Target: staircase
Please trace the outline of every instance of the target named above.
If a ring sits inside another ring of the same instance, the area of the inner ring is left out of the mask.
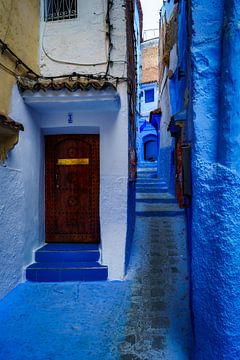
[[[155,193],[167,193],[168,191],[166,184],[157,177],[157,167],[156,162],[146,162],[142,163],[139,163],[138,166],[137,177],[136,188],[136,192],[139,193],[150,193],[148,194]]]
[[[176,198],[171,194],[170,194],[165,182],[159,179],[157,172],[157,168],[156,163],[149,163],[146,162],[138,164],[136,188],[136,215],[142,217],[153,217],[151,218],[160,217],[173,217],[182,214],[182,210],[178,209]]]
[[[100,255],[98,244],[61,243],[53,243],[47,244],[35,252],[35,261],[37,261],[26,268],[26,276],[27,280],[37,282],[53,282],[76,281],[98,281],[107,280],[108,274],[108,270],[107,266],[102,265],[99,263]]]

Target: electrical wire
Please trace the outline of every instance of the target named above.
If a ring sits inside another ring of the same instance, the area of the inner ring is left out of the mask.
[[[106,65],[108,64],[107,55],[105,52],[106,61],[97,63],[81,63],[69,61],[58,59],[55,58],[48,53],[45,47],[44,43],[45,33],[46,35],[47,22],[45,22],[44,27],[42,39],[42,49],[47,58],[48,58],[52,61],[58,63],[68,65],[83,66],[97,66]],[[105,10],[104,7],[104,1],[106,0],[103,0],[103,10]],[[109,3],[109,0],[108,1]]]
[[[6,66],[4,64],[0,63],[0,68],[1,68],[8,73],[16,78],[18,78],[18,75],[13,71]]]
[[[38,74],[26,65],[8,46],[4,41],[0,39],[0,45],[2,54],[6,53],[15,61],[16,69],[20,64],[28,73],[24,75],[31,80],[51,80],[51,81],[59,79],[72,79],[74,76],[78,79],[82,78],[90,80],[102,80],[114,82],[117,84],[120,82],[124,82],[128,81],[128,78],[124,76],[125,74],[125,68],[128,60],[111,60],[111,52],[113,45],[111,39],[111,31],[113,27],[110,22],[110,11],[113,5],[113,0],[108,0],[108,6],[106,14],[106,22],[108,26],[107,36],[109,37],[108,61],[103,63],[97,63],[92,66],[96,66],[100,64],[107,64],[106,71],[89,74],[83,74],[74,72],[70,74],[64,74],[57,76],[43,76]],[[120,77],[109,74],[109,70],[110,64],[114,63],[120,63],[124,64],[123,75]],[[18,79],[19,75],[15,72],[8,68],[3,64],[0,63],[1,68]],[[67,64],[78,65],[83,65],[81,64],[72,62],[70,63],[67,62]],[[84,64],[87,66],[91,66],[88,64]],[[104,10],[105,13],[105,7]]]

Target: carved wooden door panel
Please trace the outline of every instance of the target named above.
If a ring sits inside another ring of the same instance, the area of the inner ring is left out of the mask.
[[[45,136],[45,177],[46,187],[45,191],[46,201],[46,242],[80,242],[95,243],[99,242],[99,135],[57,135],[55,136]]]

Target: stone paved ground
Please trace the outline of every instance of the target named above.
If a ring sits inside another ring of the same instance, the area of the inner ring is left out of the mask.
[[[12,291],[0,304],[0,360],[119,360],[119,344],[124,340],[125,317],[130,297],[130,284],[127,280],[123,282],[61,283],[38,284],[34,283],[24,283]]]
[[[157,359],[176,360],[184,360],[190,358],[188,354],[191,336],[188,303],[188,280],[186,250],[186,231],[184,214],[178,208],[172,197],[165,192],[152,193],[143,191],[137,194],[137,220],[131,261],[127,281],[117,282],[81,283],[25,283],[20,285],[0,302],[0,360],[153,360]],[[149,174],[140,176],[146,184],[158,182]]]
[[[133,255],[128,276],[132,283],[132,289],[131,304],[127,316],[125,335],[125,341],[121,347],[121,360],[151,360],[160,359],[175,360],[190,359],[191,337],[191,331],[189,305],[189,288],[186,241],[186,228],[184,212],[179,209],[173,197],[165,192],[159,193],[144,193],[143,188],[149,189],[149,181],[153,184],[152,189],[158,181],[151,173],[144,176],[144,172],[139,175],[141,192],[137,194],[137,214],[136,228],[133,246]]]

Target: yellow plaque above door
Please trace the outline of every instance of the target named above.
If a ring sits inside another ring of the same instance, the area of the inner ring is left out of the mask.
[[[73,159],[58,159],[57,161],[57,165],[89,165],[89,159],[87,158],[80,158],[76,159],[72,158]]]

